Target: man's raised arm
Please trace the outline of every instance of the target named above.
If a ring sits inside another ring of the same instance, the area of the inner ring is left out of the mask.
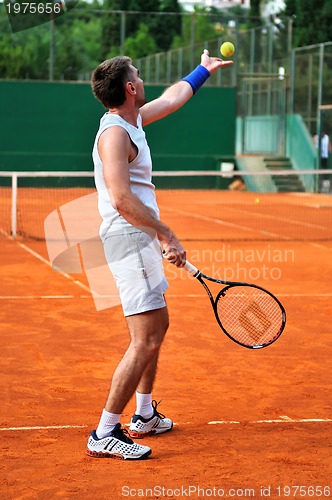
[[[142,125],[145,126],[155,121],[159,120],[176,111],[184,105],[205,82],[209,76],[222,67],[232,65],[234,61],[225,61],[219,58],[209,56],[209,52],[205,49],[201,57],[201,64],[194,69],[191,73],[178,82],[166,89],[164,93],[158,98],[146,104],[140,108],[140,113],[142,117]]]

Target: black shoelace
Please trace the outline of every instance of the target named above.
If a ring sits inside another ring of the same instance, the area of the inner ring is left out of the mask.
[[[129,435],[128,431],[126,429],[122,429],[120,424],[117,424],[113,430],[112,432],[112,436],[128,444],[133,444],[133,442]]]
[[[165,415],[164,415],[157,410],[158,405],[160,404],[162,400],[161,399],[158,403],[156,400],[153,400],[152,403],[152,405],[154,409],[154,416],[156,416],[161,419],[164,419],[165,417]]]

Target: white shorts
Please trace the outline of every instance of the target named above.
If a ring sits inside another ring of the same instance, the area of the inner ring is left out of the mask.
[[[125,231],[121,234],[111,234],[107,235],[104,244],[105,255],[110,269],[114,277],[120,296],[123,309],[124,315],[128,316],[165,307],[164,293],[168,287],[168,283],[164,274],[162,252],[160,243],[157,238],[153,238],[143,232],[135,229],[134,232]]]

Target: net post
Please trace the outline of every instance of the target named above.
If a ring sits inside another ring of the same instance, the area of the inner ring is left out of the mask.
[[[11,204],[12,202],[11,211],[11,233],[13,238],[15,238],[17,233],[17,181],[18,177],[17,173],[14,172],[12,175],[12,197]]]

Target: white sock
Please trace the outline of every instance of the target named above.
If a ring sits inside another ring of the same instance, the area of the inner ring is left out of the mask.
[[[141,416],[146,419],[151,418],[154,412],[152,404],[152,395],[151,393],[147,394],[142,394],[136,391],[136,409],[135,413]]]
[[[115,428],[116,424],[120,422],[121,414],[117,414],[109,412],[104,409],[102,413],[100,421],[96,431],[96,433],[99,439],[100,439],[110,434],[110,432]]]

